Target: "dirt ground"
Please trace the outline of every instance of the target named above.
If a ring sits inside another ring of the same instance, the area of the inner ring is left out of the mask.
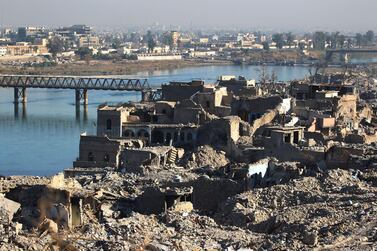
[[[115,61],[93,60],[88,63],[83,61],[72,62],[63,64],[59,64],[55,66],[41,67],[43,66],[25,66],[5,64],[4,62],[0,64],[0,74],[21,74],[44,75],[122,75],[129,75],[141,72],[151,72],[157,70],[164,70],[175,69],[194,66],[217,65],[229,64],[229,62],[219,61],[211,61],[207,62],[188,60],[164,61],[153,61],[149,62],[131,61]]]

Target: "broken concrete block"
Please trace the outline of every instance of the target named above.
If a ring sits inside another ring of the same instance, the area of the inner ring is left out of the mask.
[[[15,213],[17,212],[21,205],[20,204],[20,203],[10,200],[4,197],[4,195],[0,195],[0,212],[4,213],[1,215],[4,217],[0,217],[0,221],[3,218],[8,221],[7,223],[11,222]]]
[[[57,233],[58,231],[58,226],[53,220],[49,219],[46,218],[46,219],[42,221],[38,227],[39,232],[42,234],[45,232],[52,233]]]
[[[12,229],[15,233],[17,236],[19,233],[22,229],[23,225],[20,223],[17,222],[12,225]]]
[[[146,248],[147,250],[154,251],[166,251],[170,250],[169,247],[156,242],[151,242],[153,243],[148,244]]]
[[[193,209],[193,204],[190,202],[181,202],[177,203],[174,207],[173,210],[176,212],[184,213],[185,212],[187,213],[192,211]]]
[[[303,236],[302,242],[307,245],[313,246],[317,245],[318,241],[318,235],[316,231],[304,231]]]
[[[108,204],[102,204],[101,206],[101,210],[103,214],[104,218],[105,217],[111,218],[113,215],[114,211],[111,209],[112,205]]]

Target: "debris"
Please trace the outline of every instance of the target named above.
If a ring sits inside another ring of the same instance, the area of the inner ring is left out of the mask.
[[[58,233],[58,225],[52,220],[47,218],[43,220],[38,227],[39,233],[40,231],[41,236],[45,234],[46,233],[55,234],[53,233]]]
[[[3,223],[8,223],[12,221],[14,215],[19,209],[21,205],[18,203],[14,201],[8,199],[3,196],[5,195],[0,194],[0,221],[5,222]]]

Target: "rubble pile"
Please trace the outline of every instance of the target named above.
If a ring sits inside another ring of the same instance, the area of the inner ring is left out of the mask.
[[[215,218],[220,223],[235,226],[255,232],[267,234],[269,241],[262,247],[266,249],[287,249],[302,250],[308,246],[332,250],[343,250],[343,248],[357,249],[370,248],[370,245],[376,241],[377,214],[376,187],[362,180],[358,175],[346,170],[331,170],[313,177],[303,177],[284,184],[249,191],[230,198],[220,206]]]
[[[283,184],[254,189],[232,196],[220,203],[213,213],[190,209],[181,211],[174,207],[158,214],[139,213],[132,202],[136,194],[141,194],[143,187],[158,183],[165,184],[164,180],[152,180],[157,173],[143,176],[109,173],[102,177],[94,176],[79,176],[77,180],[86,181],[79,193],[85,193],[85,200],[95,200],[97,205],[83,203],[81,224],[70,228],[63,227],[52,219],[42,219],[37,227],[19,223],[22,219],[19,209],[20,203],[7,199],[9,203],[16,206],[12,212],[3,209],[4,205],[9,205],[0,200],[0,233],[2,237],[0,244],[1,250],[40,250],[51,247],[62,250],[194,250],[210,249],[215,250],[249,248],[255,250],[268,250],[285,249],[300,250],[312,247],[320,249],[343,250],[347,247],[351,250],[369,250],[377,240],[377,188],[371,179],[377,175],[374,169],[365,172],[334,169],[292,179]],[[140,192],[131,193],[131,187]],[[286,163],[286,167],[293,166],[293,163]],[[168,177],[167,173],[160,173],[163,177]],[[67,190],[72,189],[67,186],[60,189]],[[10,183],[19,186],[13,179]],[[5,195],[10,194],[11,188]]]
[[[205,167],[209,167],[215,169],[225,166],[230,162],[228,158],[226,157],[226,153],[223,151],[217,150],[212,147],[208,145],[207,145],[199,147],[196,151],[193,151],[189,153],[184,157],[180,163],[180,165],[190,169],[195,169]]]

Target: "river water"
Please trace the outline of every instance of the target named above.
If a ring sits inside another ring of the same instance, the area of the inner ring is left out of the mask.
[[[88,110],[85,116],[81,106],[80,114],[77,114],[74,102],[74,90],[36,89],[27,89],[28,101],[25,108],[20,103],[17,113],[13,101],[13,88],[0,88],[0,175],[34,175],[49,176],[72,166],[72,162],[78,157],[80,134],[84,132],[88,134],[96,134],[96,109],[98,105],[105,102],[112,103],[121,103],[140,100],[140,94],[132,92],[98,91],[89,91],[89,101]],[[228,66],[216,66],[194,67],[179,69],[148,72],[143,72],[129,77],[148,78],[150,84],[155,86],[172,81],[189,81],[195,79],[202,79],[208,82],[215,82],[219,75],[241,75],[251,79],[258,79],[258,66],[240,66],[230,65]],[[292,67],[272,66],[267,69],[275,72],[279,81],[285,81],[302,78],[308,75],[308,69],[304,67]]]

